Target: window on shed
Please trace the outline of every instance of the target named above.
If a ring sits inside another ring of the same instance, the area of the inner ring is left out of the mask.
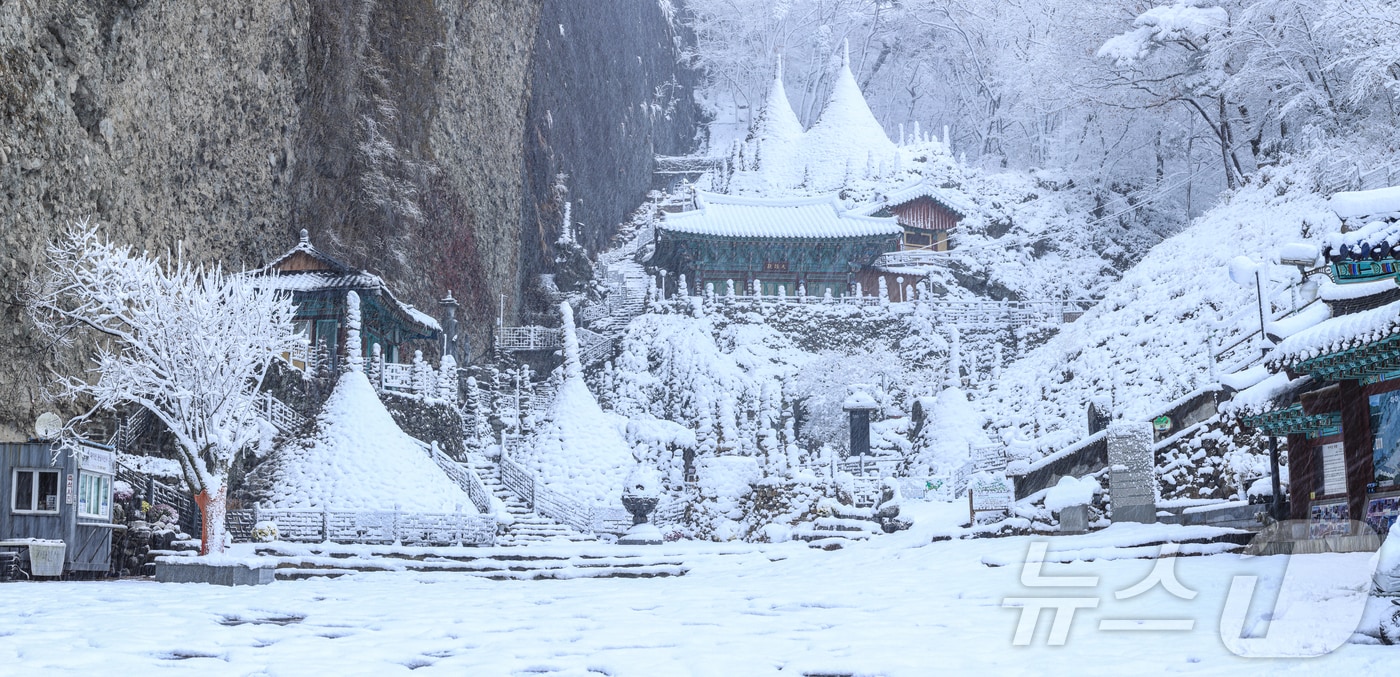
[[[12,506],[13,511],[36,512],[59,512],[59,472],[52,470],[35,470],[15,469],[14,474],[14,492]]]
[[[78,512],[81,517],[110,519],[111,501],[111,477],[104,475],[84,472],[79,475],[78,498]]]

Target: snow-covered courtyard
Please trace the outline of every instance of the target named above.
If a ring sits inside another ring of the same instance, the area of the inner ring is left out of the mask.
[[[1260,590],[1277,588],[1286,558],[1223,554],[1160,560],[1122,559],[1158,549],[1112,546],[1200,535],[1182,527],[1120,525],[1086,536],[927,541],[941,518],[950,525],[960,508],[955,503],[922,505],[922,528],[829,553],[794,543],[758,546],[747,552],[720,555],[700,544],[659,546],[675,551],[693,550],[690,573],[678,578],[495,581],[449,573],[375,573],[332,580],[280,581],[266,587],[232,588],[144,581],[15,583],[0,591],[0,674],[29,674],[378,675],[404,673],[460,675],[815,675],[1052,674],[1380,674],[1393,653],[1388,647],[1346,644],[1324,657],[1272,659],[1237,657],[1220,637],[1222,611],[1234,576],[1260,575]],[[1296,556],[1284,599],[1274,606],[1261,591],[1250,611],[1246,635],[1274,639],[1294,652],[1323,653],[1333,638],[1349,636],[1369,583],[1370,554]],[[1015,645],[1023,597],[1081,599],[1063,646],[1052,645],[1052,609],[1043,610],[1029,645]],[[1101,560],[1023,568],[1027,550],[1048,542],[1050,560],[1069,553]],[[1190,630],[1108,630],[1099,625],[1104,620],[1193,622]],[[1168,583],[1120,600],[1114,594],[1130,591],[1164,565],[1195,599]],[[1092,587],[1068,587],[1066,576],[1099,579]],[[1270,612],[1282,637],[1254,624]]]

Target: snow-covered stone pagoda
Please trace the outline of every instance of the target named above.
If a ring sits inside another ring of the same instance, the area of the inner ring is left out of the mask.
[[[1336,194],[1330,203],[1346,230],[1324,237],[1322,255],[1327,262],[1328,278],[1320,285],[1319,298],[1326,306],[1315,312],[1305,310],[1298,318],[1271,323],[1271,333],[1286,336],[1266,358],[1269,375],[1236,396],[1244,422],[1275,436],[1287,436],[1290,517],[1311,520],[1313,536],[1349,535],[1348,520],[1365,521],[1384,535],[1400,515],[1400,342],[1400,288],[1397,283],[1400,259],[1400,187]]]
[[[695,210],[667,214],[656,230],[655,251],[651,263],[672,272],[668,285],[684,275],[690,288],[725,294],[731,282],[740,293],[755,287],[764,295],[794,294],[843,296],[851,292],[858,272],[884,253],[898,251],[903,230],[894,218],[870,217],[843,210],[836,195],[782,199],[751,198],[700,192],[695,195]]]
[[[443,329],[436,319],[397,299],[382,278],[372,273],[350,267],[313,246],[306,230],[302,230],[298,244],[265,267],[250,274],[260,286],[290,292],[297,309],[295,318],[300,332],[313,350],[317,348],[331,361],[331,368],[337,366],[345,353],[346,330],[344,325],[346,293],[352,290],[359,295],[363,305],[362,350],[369,356],[377,343],[384,361],[395,363],[412,356],[415,342],[421,347],[433,346],[439,339]]]

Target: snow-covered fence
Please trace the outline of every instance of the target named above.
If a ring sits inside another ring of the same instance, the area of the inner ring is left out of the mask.
[[[1316,183],[1321,191],[1328,194],[1351,190],[1369,190],[1397,185],[1400,180],[1400,165],[1390,165],[1363,170],[1354,160],[1338,160],[1317,168]]]
[[[118,418],[117,427],[107,444],[111,447],[118,450],[125,450],[129,449],[143,436],[150,430],[153,419],[148,409],[142,408],[137,408],[128,415]]]
[[[470,469],[455,461],[442,452],[436,445],[424,445],[425,450],[448,477],[464,490],[478,511],[483,514],[492,514],[492,505],[490,495],[478,476]]]
[[[276,523],[279,540],[297,542],[331,542],[349,544],[460,545],[492,545],[495,541],[495,522],[492,516],[460,513],[409,513],[394,511],[349,511],[273,510],[255,509],[229,511],[230,532],[236,541],[251,540],[251,528],[245,532],[241,527],[267,521]]]
[[[290,434],[302,428],[308,423],[309,419],[277,398],[269,391],[264,391],[261,406],[263,416],[281,433]]]
[[[386,389],[404,391],[411,391],[413,386],[413,365],[384,362],[380,363],[378,372],[380,379],[379,385],[381,390]]]
[[[659,526],[670,525],[678,525],[684,522],[687,503],[683,498],[668,496],[663,496],[650,518],[651,522]]]
[[[862,455],[847,458],[839,463],[840,470],[848,472],[857,477],[872,477],[876,479],[893,476],[897,473],[899,465],[903,462],[903,458],[867,456]]]
[[[1005,446],[1001,444],[993,444],[972,448],[973,462],[973,471],[978,472],[997,472],[1004,471],[1008,464],[1008,459]]]
[[[144,473],[130,467],[118,457],[116,472],[116,479],[130,485],[134,491],[140,492],[141,499],[152,505],[164,504],[175,508],[179,517],[178,522],[181,530],[188,534],[200,534],[202,524],[201,515],[189,492],[165,484]]]
[[[925,497],[932,500],[952,501],[963,495],[966,491],[969,479],[974,471],[974,464],[971,460],[948,471],[931,477],[926,480],[926,492]]]
[[[580,362],[585,366],[591,365],[610,357],[614,348],[614,340],[606,336],[583,328],[576,329],[580,344]]]
[[[1018,326],[1057,325],[1074,321],[1096,302],[1091,299],[1060,299],[1013,301],[983,301],[930,298],[911,302],[918,304],[928,304],[939,322],[964,326]],[[779,305],[838,305],[881,306],[883,301],[880,297],[849,295],[836,297],[797,295],[736,295],[716,294],[705,296],[708,302],[730,305],[750,306]]]
[[[630,514],[621,508],[604,508],[589,506],[545,484],[537,482],[531,472],[508,457],[503,444],[503,453],[499,465],[502,484],[539,514],[553,519],[582,533],[624,533],[631,525]]]
[[[554,350],[561,348],[561,329],[538,326],[524,326],[522,327],[497,327],[496,340],[496,349],[507,352],[516,351]]]

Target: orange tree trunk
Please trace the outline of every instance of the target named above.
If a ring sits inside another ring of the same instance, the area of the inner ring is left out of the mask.
[[[226,496],[222,490],[212,496],[207,490],[194,495],[194,499],[200,510],[201,520],[201,542],[200,555],[208,555],[212,551],[222,552],[224,550],[226,507]]]

